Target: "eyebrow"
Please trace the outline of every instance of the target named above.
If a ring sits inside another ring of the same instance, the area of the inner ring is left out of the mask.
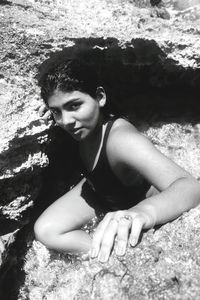
[[[79,98],[75,98],[71,99],[62,105],[63,106],[67,105],[67,106],[74,102],[78,101],[81,99]],[[51,109],[57,108],[57,106],[47,106]]]

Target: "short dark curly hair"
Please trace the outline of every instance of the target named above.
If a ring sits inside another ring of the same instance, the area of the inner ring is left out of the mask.
[[[89,64],[78,59],[71,59],[71,60],[59,62],[58,64],[51,67],[49,69],[46,73],[43,74],[39,81],[39,84],[41,88],[41,96],[46,104],[48,103],[48,98],[52,95],[55,90],[59,90],[63,92],[70,92],[76,90],[87,93],[91,96],[95,98],[97,87],[101,85],[98,74],[93,66]]]

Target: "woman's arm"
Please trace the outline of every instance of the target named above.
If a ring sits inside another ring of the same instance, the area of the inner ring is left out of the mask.
[[[157,195],[147,198],[128,210],[120,211],[107,214],[97,229],[93,239],[92,256],[94,257],[98,255],[101,261],[107,260],[114,243],[115,237],[117,237],[116,253],[120,255],[124,255],[130,233],[130,244],[133,246],[137,244],[142,229],[147,229],[152,227],[157,224],[162,224],[174,219],[184,212],[194,207],[200,203],[200,185],[197,180],[155,148],[149,140],[139,133],[128,123],[122,123],[121,126],[116,126],[109,137],[107,148],[107,153],[110,164],[113,170],[119,165],[123,165],[135,171],[137,171],[142,175],[155,187],[161,192]],[[132,220],[123,217],[130,214]]]
[[[145,228],[149,228],[156,224],[162,224],[172,220],[176,218],[181,214],[186,211],[196,206],[200,203],[200,184],[194,178],[190,177],[181,177],[176,180],[171,184],[165,190],[158,194],[154,196],[148,198],[142,201],[135,206],[135,208],[138,208],[145,212],[148,216],[148,213],[154,221],[151,225],[152,221],[146,222]]]
[[[160,193],[154,196],[144,200],[135,207],[145,208],[153,214],[156,224],[164,223],[175,218],[183,212],[186,211],[195,206],[200,202],[200,185],[196,179],[174,162],[168,158],[153,146],[153,145],[146,137],[141,134],[129,123],[125,124],[115,131],[111,136],[108,146],[108,156],[110,159],[110,164],[114,170],[116,164],[120,162],[129,168],[137,171],[153,185]]]

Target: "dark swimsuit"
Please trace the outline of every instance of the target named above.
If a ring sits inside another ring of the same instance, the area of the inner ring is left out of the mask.
[[[134,184],[135,185],[128,186],[124,185],[117,177],[112,170],[108,161],[106,151],[106,145],[109,133],[115,120],[113,119],[108,122],[103,139],[102,149],[101,150],[98,161],[93,171],[89,172],[83,167],[82,171],[87,180],[83,186],[82,195],[86,200],[92,207],[100,209],[104,211],[115,211],[121,209],[127,209],[135,205],[142,200],[145,199],[145,196],[151,185],[139,174],[138,175]]]

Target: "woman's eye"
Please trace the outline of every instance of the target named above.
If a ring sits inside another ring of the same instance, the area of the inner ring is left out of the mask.
[[[71,103],[71,107],[70,105],[71,110],[75,110],[79,109],[79,108],[81,104],[79,103],[73,103],[72,105]]]

